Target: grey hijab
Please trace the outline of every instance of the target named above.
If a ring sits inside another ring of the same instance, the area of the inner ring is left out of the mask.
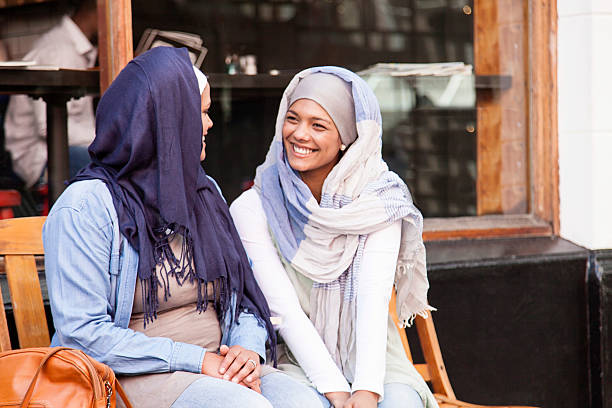
[[[351,85],[346,81],[333,74],[322,73],[318,72],[307,76],[301,79],[290,97],[289,106],[299,99],[309,99],[319,104],[331,117],[339,132],[342,143],[347,147],[356,140],[357,134],[354,103]]]

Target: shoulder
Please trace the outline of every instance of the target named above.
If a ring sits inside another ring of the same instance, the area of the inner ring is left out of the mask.
[[[100,180],[94,179],[75,182],[68,186],[53,206],[49,214],[48,219],[74,217],[82,218],[83,221],[90,222],[101,228],[111,223],[116,220],[117,216],[112,197],[105,183]]]
[[[215,179],[208,175],[205,176],[212,182],[212,183],[216,189],[223,200],[225,203],[226,201],[226,200],[219,185],[218,184]]]
[[[206,175],[207,177],[213,184],[221,195],[222,195],[222,192],[220,187],[214,178],[208,175]]]
[[[251,189],[245,191],[238,197],[234,200],[230,206],[230,211],[232,215],[237,214],[247,213],[253,215],[265,215],[260,196],[254,188],[249,188]]]

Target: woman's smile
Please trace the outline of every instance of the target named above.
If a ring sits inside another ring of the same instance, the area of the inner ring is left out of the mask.
[[[305,158],[309,157],[312,153],[318,151],[318,149],[316,149],[300,146],[294,143],[290,142],[289,143],[291,144],[293,152],[296,156]]]

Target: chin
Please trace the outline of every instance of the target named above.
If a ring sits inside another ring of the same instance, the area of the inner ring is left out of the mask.
[[[302,172],[308,170],[310,166],[302,161],[300,160],[290,160],[292,159],[288,160],[290,166],[293,170]]]

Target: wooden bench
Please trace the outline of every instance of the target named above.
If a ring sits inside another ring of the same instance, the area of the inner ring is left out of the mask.
[[[6,273],[20,348],[48,346],[50,342],[49,333],[44,307],[35,256],[44,254],[42,242],[42,228],[46,217],[31,217],[0,220],[0,256],[4,256],[4,270],[0,273]],[[416,369],[431,386],[441,408],[486,408],[485,406],[466,403],[456,400],[442,357],[433,321],[431,317],[425,319],[417,317],[415,322],[425,363],[415,365]],[[0,291],[0,351],[10,350],[11,346],[4,305],[4,301]],[[408,358],[413,361],[405,330],[400,328],[395,310],[395,293],[393,293],[389,308],[400,334]],[[501,408],[522,408],[520,407],[497,407]]]
[[[35,255],[43,255],[44,251],[42,243],[42,228],[46,217],[29,217],[25,218],[19,218],[0,220],[0,255],[4,257],[4,268],[10,293],[13,314],[17,331],[20,348],[48,346],[50,342],[49,332],[35,259]],[[8,326],[4,306],[4,300],[0,291],[0,351],[10,350],[11,346]]]

